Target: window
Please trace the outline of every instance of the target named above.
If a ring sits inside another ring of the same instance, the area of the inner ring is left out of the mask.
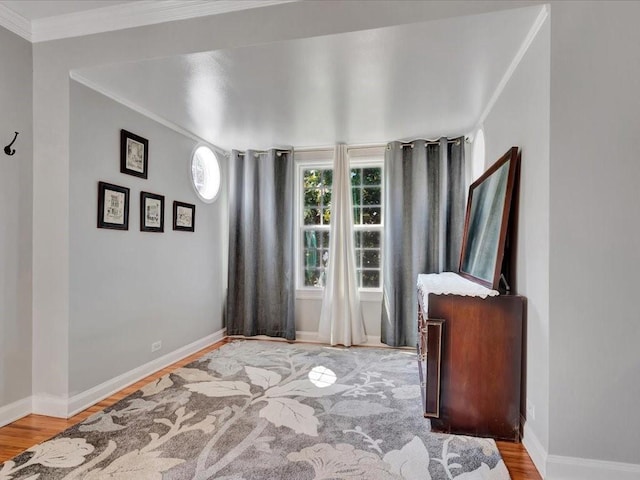
[[[304,289],[324,288],[328,266],[333,175],[331,160],[332,152],[325,152],[325,158],[321,161],[300,162],[298,170],[299,202],[298,273],[298,287]],[[383,196],[382,187],[383,181],[382,154],[375,157],[351,159],[351,177],[354,225],[354,241],[358,286],[364,290],[379,290],[382,286],[382,258],[381,254],[383,221]]]
[[[328,263],[329,234],[332,179],[333,175],[332,169],[310,168],[302,171],[303,210],[302,232],[303,256],[303,274],[304,278],[303,287],[323,287],[325,283],[326,268]]]
[[[219,191],[221,182],[221,178],[219,165],[214,153],[210,148],[204,145],[196,146],[191,158],[190,169],[190,174],[192,185],[198,196],[204,203],[212,203],[215,199]]]
[[[351,168],[351,178],[354,213],[354,226],[356,262],[359,287],[381,289],[381,249],[382,227],[382,166],[366,168]]]

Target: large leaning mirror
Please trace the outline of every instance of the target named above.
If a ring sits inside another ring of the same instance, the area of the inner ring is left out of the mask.
[[[479,178],[470,186],[469,191],[459,270],[459,274],[489,288],[498,289],[504,253],[518,161],[519,161],[518,147],[512,147]]]

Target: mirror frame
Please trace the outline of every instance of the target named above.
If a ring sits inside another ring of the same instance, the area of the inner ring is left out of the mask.
[[[518,147],[513,146],[507,152],[486,170],[486,172],[470,185],[469,190],[463,235],[463,239],[458,272],[461,276],[494,290],[498,290],[504,257],[507,234],[515,185],[516,174],[520,157]],[[467,249],[469,245],[469,228],[471,224],[471,209],[474,191],[495,173],[501,166],[510,161],[504,202],[501,213],[500,230],[496,247],[497,251],[496,260],[493,273],[493,278],[490,280],[477,277],[463,270],[463,263]]]

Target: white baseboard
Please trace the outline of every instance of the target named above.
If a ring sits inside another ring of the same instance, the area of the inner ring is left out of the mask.
[[[27,397],[4,406],[0,407],[0,427],[4,426],[17,420],[31,413],[32,409],[32,397]]]
[[[524,425],[522,443],[527,451],[542,478],[546,478],[546,468],[548,456],[547,451],[533,431],[525,421]]]
[[[328,343],[318,338],[318,332],[302,331],[296,331],[296,339],[293,343],[299,342],[308,343],[326,344]],[[283,338],[264,335],[257,335],[248,337],[241,335],[232,335],[228,337],[234,339],[258,340],[281,341],[290,342]],[[381,343],[380,336],[367,336],[367,343],[358,346],[390,347],[388,345]]]
[[[309,343],[316,343],[325,344],[328,343],[318,338],[318,332],[302,331],[296,331],[296,341],[304,342]],[[388,345],[381,343],[381,337],[379,336],[367,335],[367,339],[366,343],[360,346],[388,347]]]
[[[533,462],[543,479],[550,480],[640,480],[640,465],[571,457],[553,455],[549,454],[531,428],[530,429],[525,422],[522,442]]]
[[[640,480],[640,465],[634,464],[605,461],[552,455],[548,455],[548,459],[545,480]]]
[[[32,413],[42,415],[60,418],[67,418],[68,397],[61,397],[48,394],[35,394],[32,398]]]
[[[226,334],[226,330],[224,328],[214,333],[140,366],[130,371],[109,380],[90,389],[72,396],[69,400],[67,409],[63,417],[70,417],[80,412],[143,378],[160,370],[192,354],[225,338]]]
[[[310,343],[323,344],[327,345],[327,342],[318,338],[318,332],[306,331],[296,331],[296,339],[293,343],[299,342],[304,343]],[[367,339],[366,343],[357,345],[363,347],[392,348],[397,349],[397,348],[411,350],[415,350],[415,347],[391,347],[388,345],[381,342],[381,335],[367,335]],[[259,335],[247,337],[240,335],[233,335],[228,338],[235,339],[258,340],[281,341],[289,342],[285,338],[273,337],[265,335]]]

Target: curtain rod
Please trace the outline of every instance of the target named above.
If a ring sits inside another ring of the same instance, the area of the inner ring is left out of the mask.
[[[422,139],[416,139],[410,142],[400,142],[400,146],[403,147],[409,146],[414,149],[414,142],[419,141],[424,141],[426,145],[436,145],[440,144],[440,140]],[[452,144],[459,144],[461,138],[457,138],[453,139],[447,139],[447,143]],[[465,143],[469,143],[468,137],[464,137]],[[387,149],[390,149],[390,144],[387,144]]]
[[[254,154],[256,157],[262,154],[265,154],[269,152],[269,150],[251,150]],[[290,151],[291,150],[281,149],[275,149],[276,151],[276,155],[280,157],[284,153],[289,153]],[[238,156],[245,156],[247,152],[238,152]]]

